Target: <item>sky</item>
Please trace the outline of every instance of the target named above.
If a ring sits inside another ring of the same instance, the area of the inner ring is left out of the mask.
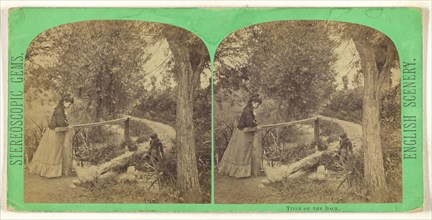
[[[350,40],[351,41],[345,41],[340,44],[338,48],[335,49],[335,53],[337,54],[337,60],[334,65],[334,68],[336,72],[336,80],[337,90],[343,89],[342,76],[347,75],[349,81],[348,86],[349,90],[354,88],[357,86],[353,83],[354,77],[355,79],[357,73],[360,69],[360,65],[355,65],[355,63],[361,61],[355,47],[354,43]],[[400,73],[399,69],[392,69],[392,86],[394,86],[400,82]],[[362,75],[360,78],[361,86],[363,82]]]
[[[165,64],[169,61],[172,56],[172,54],[169,50],[168,42],[164,41],[159,42],[152,46],[148,48],[146,48],[147,52],[152,54],[151,60],[150,58],[143,67],[143,71],[148,75],[144,81],[145,87],[150,90],[154,87],[151,84],[151,79],[157,80],[156,81],[155,85],[157,89],[163,89],[169,87],[175,87],[176,83],[173,77],[170,78],[169,83],[163,82],[163,76],[167,76],[171,74],[167,68]],[[200,78],[200,87],[205,88],[209,86],[209,80],[211,73],[210,69],[208,68],[203,71]]]

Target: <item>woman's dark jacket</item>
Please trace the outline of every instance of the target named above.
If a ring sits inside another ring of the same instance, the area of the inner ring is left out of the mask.
[[[54,129],[58,127],[66,127],[69,125],[66,116],[64,107],[56,107],[54,111],[53,115],[50,122],[48,126],[50,129]]]
[[[257,122],[256,122],[254,113],[251,105],[247,105],[243,110],[243,111],[240,117],[239,123],[237,127],[241,130],[246,127],[255,127],[257,126]]]

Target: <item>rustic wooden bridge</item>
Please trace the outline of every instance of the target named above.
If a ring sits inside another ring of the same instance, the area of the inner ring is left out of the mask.
[[[313,121],[314,123],[314,139],[316,143],[320,140],[320,117],[315,117],[311,118],[294,121],[273,124],[263,125],[258,127],[252,128],[244,128],[243,131],[248,132],[253,132],[254,136],[252,150],[252,163],[251,172],[253,176],[257,176],[259,172],[263,169],[262,164],[263,159],[262,146],[262,140],[263,130],[279,127],[289,126],[297,124],[310,122]]]
[[[130,140],[130,120],[132,120],[128,117],[125,117],[117,119],[98,122],[82,124],[71,125],[66,128],[63,128],[59,130],[65,132],[65,139],[63,153],[63,164],[62,168],[63,174],[67,175],[69,170],[72,168],[73,158],[73,148],[72,143],[73,135],[75,134],[75,130],[81,128],[88,128],[95,127],[122,122],[124,123],[124,134],[123,141],[125,142],[129,142]]]

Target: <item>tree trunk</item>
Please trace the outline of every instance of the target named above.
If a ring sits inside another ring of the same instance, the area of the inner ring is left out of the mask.
[[[170,48],[175,58],[175,71],[177,71],[178,77],[177,93],[176,114],[176,138],[177,160],[177,185],[183,197],[188,202],[199,203],[201,200],[201,192],[198,178],[198,174],[196,158],[195,134],[193,120],[193,109],[194,91],[196,86],[194,83],[196,75],[192,70],[191,63],[190,65],[188,50],[185,46],[183,48],[179,44],[171,46]]]
[[[109,80],[108,87],[107,89],[109,94],[108,98],[109,110],[109,114],[113,119],[115,115],[115,102],[114,104],[115,97],[116,93],[115,95],[114,86],[115,82],[113,70],[109,70]]]
[[[359,41],[354,41],[357,50],[360,56],[361,64],[364,76],[363,114],[363,139],[364,161],[364,173],[365,183],[369,191],[374,202],[382,202],[385,200],[386,190],[386,183],[384,169],[383,156],[381,142],[380,119],[380,92],[379,73],[376,64],[374,50],[370,44]]]

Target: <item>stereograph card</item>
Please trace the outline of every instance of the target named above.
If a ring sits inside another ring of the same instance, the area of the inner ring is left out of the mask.
[[[8,114],[7,127],[7,207],[12,211],[135,212],[402,212],[423,210],[423,112],[422,13],[416,8],[134,8],[10,8],[9,13]]]

